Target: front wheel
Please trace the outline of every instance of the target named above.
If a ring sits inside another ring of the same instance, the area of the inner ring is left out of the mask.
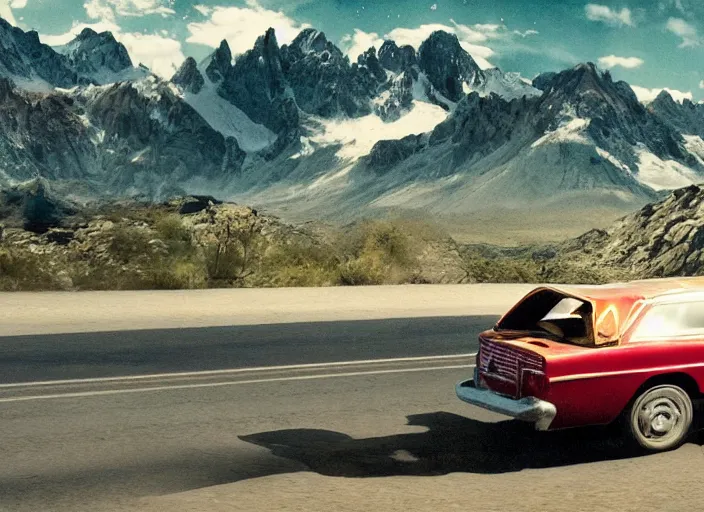
[[[676,448],[682,443],[689,433],[693,418],[693,406],[689,395],[680,387],[673,385],[659,385],[645,391],[637,397],[628,411],[627,422],[629,434],[641,447],[649,451],[664,451]]]

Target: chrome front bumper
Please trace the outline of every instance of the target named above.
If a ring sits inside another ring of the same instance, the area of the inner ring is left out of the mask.
[[[458,398],[467,403],[490,410],[494,412],[512,417],[518,420],[535,423],[536,430],[548,430],[557,412],[555,404],[532,397],[527,397],[520,399],[513,399],[502,396],[488,389],[479,387],[475,384],[479,382],[477,369],[475,367],[474,378],[457,384],[456,391]]]

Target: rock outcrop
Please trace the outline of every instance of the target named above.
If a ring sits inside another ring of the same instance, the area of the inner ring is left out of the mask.
[[[17,79],[23,79],[28,81],[41,80],[51,86],[64,87],[71,87],[79,83],[78,73],[70,67],[68,59],[40,41],[38,33],[34,31],[25,32],[18,28],[11,25],[5,20],[0,17],[0,43],[3,49],[0,53],[0,76]]]
[[[305,29],[289,44],[280,46],[272,28],[258,38],[253,47],[235,58],[226,40],[202,63],[188,57],[170,81],[160,79],[141,66],[134,67],[127,51],[112,34],[86,29],[65,46],[52,48],[40,42],[37,32],[27,32],[0,21],[0,187],[41,177],[66,190],[82,188],[86,192],[160,200],[174,194],[221,192],[268,202],[268,187],[300,191],[287,200],[319,214],[325,205],[335,214],[345,209],[351,215],[400,191],[426,183],[423,204],[439,210],[493,207],[497,197],[511,203],[571,201],[577,196],[588,203],[606,198],[632,209],[657,198],[660,190],[671,190],[704,177],[704,107],[689,101],[675,102],[665,91],[647,107],[640,103],[630,86],[587,62],[558,73],[542,73],[529,84],[516,73],[481,68],[453,34],[436,30],[416,49],[386,41],[351,60],[319,30]],[[397,203],[412,194],[398,194],[391,202]],[[308,204],[308,191],[321,203]]]
[[[65,226],[71,217],[76,215],[79,211],[78,206],[56,196],[49,191],[46,183],[42,180],[34,180],[21,186],[10,187],[0,192],[0,220],[3,226],[11,228],[21,228],[32,233],[43,234],[54,228]]]
[[[133,67],[133,63],[125,46],[117,41],[111,32],[98,33],[89,28],[85,28],[76,38],[65,46],[58,49],[61,54],[67,57],[68,66],[78,74],[79,80],[91,83],[103,84],[110,83],[130,76],[124,73],[130,70],[137,72]]]
[[[682,103],[676,102],[668,92],[663,90],[647,108],[650,111],[661,120],[683,134],[698,136],[704,138],[704,103],[695,104],[690,99],[684,99]]]
[[[675,118],[691,127],[697,125],[697,110],[686,104],[671,108],[668,115],[656,113],[664,111],[659,102],[649,110],[639,102],[628,83],[613,81],[609,72],[602,73],[590,62],[559,73],[543,76],[540,84],[545,90],[541,95],[527,94],[508,100],[495,94],[483,95],[476,91],[462,96],[447,119],[436,126],[422,145],[409,152],[400,141],[378,143],[372,152],[376,158],[365,161],[374,171],[389,174],[387,162],[394,161],[398,171],[411,179],[427,179],[428,174],[416,172],[421,161],[428,162],[431,154],[440,154],[443,160],[435,162],[431,177],[465,173],[486,177],[480,180],[483,200],[489,197],[513,197],[545,203],[568,191],[572,193],[619,193],[631,204],[640,205],[658,199],[656,185],[665,189],[668,179],[676,182],[684,179],[680,171],[704,177],[704,162],[668,118]],[[378,158],[378,154],[393,154],[395,158]],[[651,165],[660,165],[662,169],[655,173]],[[671,173],[660,179],[658,173]],[[484,79],[491,74],[483,73]]]
[[[411,135],[398,140],[387,140],[381,141],[375,145],[367,159],[369,165],[378,174],[382,174],[389,169],[400,162],[408,158],[418,151],[422,150],[425,145],[424,136],[420,135]]]
[[[472,57],[462,48],[456,35],[441,31],[432,32],[430,37],[421,44],[418,53],[418,62],[420,69],[424,72],[435,89],[451,102],[458,102],[464,95],[464,83],[471,87],[481,85],[485,79],[484,74]]]
[[[211,55],[210,60],[206,68],[206,76],[214,83],[220,82],[230,73],[232,66],[232,54],[229,45],[226,40],[223,40],[215,52]]]
[[[664,201],[649,204],[638,211],[625,217],[607,229],[592,231],[564,245],[561,256],[568,258],[594,261],[598,264],[626,269],[641,278],[704,275],[704,190],[695,185],[673,191]]]
[[[146,81],[141,89],[130,83],[119,83],[80,98],[93,125],[101,134],[101,163],[104,169],[110,169],[109,182],[111,190],[117,193],[128,190],[141,181],[138,189],[150,197],[167,183],[183,183],[193,175],[193,169],[198,169],[198,176],[213,183],[229,181],[240,172],[245,155],[233,137],[225,137],[210,127],[198,113],[163,83]]]
[[[292,140],[296,137],[299,125],[299,115],[295,99],[288,93],[286,80],[282,66],[281,52],[273,29],[269,29],[264,36],[257,38],[254,48],[238,57],[233,67],[227,70],[219,89],[221,96],[239,108],[253,121],[264,125],[280,137]],[[224,49],[221,53],[227,53]],[[225,59],[221,56],[220,61]]]
[[[181,66],[170,81],[181,87],[184,91],[196,94],[200,92],[205,84],[205,80],[199,70],[196,61],[192,57],[188,57]]]
[[[386,40],[379,49],[378,58],[382,67],[394,73],[400,73],[416,65],[417,63],[417,57],[415,49],[411,45],[406,45],[399,47],[394,41]]]
[[[292,89],[298,105],[304,112],[326,118],[344,117],[357,117],[371,113],[370,101],[375,94],[379,83],[387,78],[379,64],[374,51],[364,53],[356,64],[350,65],[349,59],[332,42],[328,41],[324,33],[313,29],[305,29],[290,45],[282,47],[282,63],[284,76]]]

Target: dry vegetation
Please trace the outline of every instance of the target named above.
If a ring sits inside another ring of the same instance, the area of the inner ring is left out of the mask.
[[[496,248],[484,245],[460,245],[439,227],[417,220],[397,219],[364,221],[340,228],[309,229],[287,225],[272,217],[260,216],[248,208],[232,205],[210,205],[190,214],[179,213],[179,204],[140,206],[130,205],[105,207],[80,224],[37,234],[19,228],[6,229],[0,247],[0,290],[63,290],[190,289],[217,287],[265,287],[348,286],[413,283],[536,282],[566,282],[596,283],[632,277],[623,271],[598,267],[593,263],[564,258],[552,247]]]

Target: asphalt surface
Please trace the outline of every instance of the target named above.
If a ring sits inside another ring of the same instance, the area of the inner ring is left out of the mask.
[[[459,402],[454,395],[454,383],[471,375],[477,333],[491,325],[497,316],[321,323],[0,338],[0,512],[87,511],[203,511],[342,510],[429,511],[476,508],[482,510],[698,510],[704,495],[701,485],[704,458],[699,437],[675,452],[645,457],[626,451],[618,440],[597,429],[545,434]]]
[[[357,382],[390,382],[423,380],[429,372],[454,372],[455,377],[467,376],[470,370],[457,370],[474,362],[472,357],[441,357],[475,352],[477,333],[495,323],[497,316],[422,318],[112,332],[0,337],[0,428],[3,438],[0,448],[0,511],[30,510],[113,510],[124,501],[151,494],[161,495],[250,477],[252,469],[233,470],[254,457],[252,444],[237,440],[236,435],[277,426],[268,419],[291,421],[300,417],[300,405],[319,404],[315,416],[326,418],[345,402],[346,387]],[[393,389],[394,401],[415,400],[402,389]],[[368,399],[384,410],[384,395],[374,391]],[[450,396],[453,392],[452,378],[443,391]],[[263,474],[276,472],[264,461]]]
[[[75,379],[272,366],[467,353],[477,349],[477,333],[492,326],[499,316],[482,316],[377,320],[198,328],[148,330],[4,337],[0,339],[0,383],[9,383],[64,379]]]

